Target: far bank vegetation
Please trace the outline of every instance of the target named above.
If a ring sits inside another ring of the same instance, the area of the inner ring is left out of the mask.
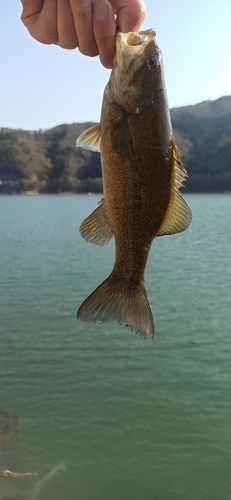
[[[101,167],[99,154],[75,147],[76,139],[81,132],[94,124],[92,123],[77,124],[61,125],[45,131],[32,131],[16,130],[4,128],[0,129],[0,193],[21,193],[25,192],[54,193],[72,192],[77,193],[102,193],[102,186]],[[206,101],[196,105],[172,109],[171,113],[174,133],[184,166],[189,176],[185,188],[185,192],[222,192],[231,191],[231,96],[227,96],[214,101]]]

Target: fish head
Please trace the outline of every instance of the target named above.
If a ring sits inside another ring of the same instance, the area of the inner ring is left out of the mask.
[[[114,61],[114,66],[111,74],[110,83],[111,94],[113,99],[128,112],[133,113],[140,113],[153,103],[154,96],[161,84],[162,78],[161,52],[155,40],[156,33],[154,29],[150,29],[145,31],[124,33],[118,32],[116,38],[116,53]]]

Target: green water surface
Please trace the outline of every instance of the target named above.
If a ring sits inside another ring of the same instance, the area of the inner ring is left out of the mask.
[[[110,273],[114,258],[114,241],[103,248],[94,247],[82,239],[77,230],[81,222],[96,206],[99,196],[0,196],[0,409],[15,414],[18,420],[18,431],[14,436],[0,437],[0,468],[20,472],[37,472],[37,478],[0,479],[0,500],[18,491],[29,500],[207,500],[231,499],[231,195],[190,195],[186,197],[194,216],[192,226],[183,234],[158,238],[153,244],[146,271],[147,288],[154,315],[156,331],[154,341],[141,339],[127,328],[113,323],[93,325],[77,321],[75,312],[83,300]],[[56,467],[56,474],[44,484],[39,482]]]

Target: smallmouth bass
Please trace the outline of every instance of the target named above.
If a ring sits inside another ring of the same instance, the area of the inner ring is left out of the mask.
[[[154,337],[154,322],[144,282],[144,273],[149,252],[154,238],[158,236],[178,233],[187,229],[192,219],[191,211],[183,198],[179,189],[188,176],[182,165],[173,135],[164,80],[161,52],[155,40],[156,32],[151,29],[146,31],[125,33],[118,32],[116,39],[116,55],[112,72],[104,93],[100,123],[83,132],[77,140],[77,146],[101,153],[102,174],[104,198],[99,202],[98,208],[82,222],[80,229],[81,235],[89,242],[100,245],[106,244],[114,235],[116,251],[114,268],[108,278],[83,302],[78,311],[77,318],[94,323],[112,321],[128,326],[137,334],[146,339],[148,334]]]

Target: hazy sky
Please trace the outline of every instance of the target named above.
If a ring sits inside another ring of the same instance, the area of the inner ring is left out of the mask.
[[[20,0],[0,0],[0,127],[20,128],[29,130],[44,129],[64,123],[91,121],[99,121],[103,90],[111,72],[103,68],[97,58],[92,59],[81,55],[78,50],[68,51],[55,46],[48,46],[38,43],[30,36],[20,20],[21,10]],[[170,107],[192,104],[210,99],[216,99],[223,95],[231,95],[231,0],[146,0],[147,16],[142,28],[147,29],[154,26],[157,33],[157,41],[163,53],[166,83]]]

